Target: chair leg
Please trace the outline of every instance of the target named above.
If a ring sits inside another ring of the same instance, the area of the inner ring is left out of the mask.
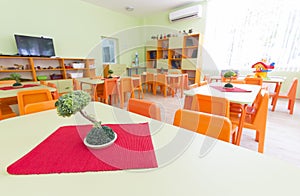
[[[289,108],[287,108],[291,111],[288,113],[293,114],[294,107],[295,101],[296,100],[289,100],[289,106],[288,104]]]
[[[272,106],[273,104],[272,111],[275,111],[276,106],[278,98],[279,97],[274,97],[273,99],[275,100],[272,100]]]
[[[259,137],[258,148],[258,152],[263,153],[264,151],[264,140],[265,136],[264,131],[263,131],[259,133]]]
[[[255,140],[257,142],[259,142],[259,131],[256,131],[256,135]]]

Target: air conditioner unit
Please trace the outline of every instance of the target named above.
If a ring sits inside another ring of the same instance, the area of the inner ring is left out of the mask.
[[[174,22],[187,19],[196,18],[200,18],[202,15],[202,7],[201,5],[197,5],[195,6],[189,7],[179,10],[169,13],[169,18],[170,22]]]

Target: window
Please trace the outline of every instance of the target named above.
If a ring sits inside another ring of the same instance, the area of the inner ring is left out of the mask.
[[[104,64],[116,64],[117,62],[117,42],[118,40],[116,38],[102,37],[101,43],[102,53],[102,60]]]
[[[300,10],[296,0],[254,0],[250,1],[230,0],[224,1],[218,0],[208,1],[207,14],[207,23],[205,35],[204,45],[207,51],[218,67],[218,69],[229,68],[242,70],[247,69],[257,62],[264,59],[269,63],[275,62],[275,70],[294,71],[300,71]]]

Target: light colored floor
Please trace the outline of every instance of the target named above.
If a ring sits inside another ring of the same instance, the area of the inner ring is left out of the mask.
[[[300,101],[298,100],[295,106],[293,115],[289,115],[287,108],[287,100],[281,99],[283,100],[279,100],[275,112],[272,112],[269,107],[268,119],[266,135],[265,142],[265,150],[264,154],[268,156],[274,157],[285,161],[297,166],[300,167],[300,110],[296,109],[300,108]],[[153,101],[159,105],[161,109],[162,121],[172,124],[174,116],[176,110],[183,107],[184,99],[177,96],[173,97],[169,96],[165,97],[159,94],[155,96],[150,93],[146,93],[144,99]],[[243,129],[243,133],[241,142],[240,146],[257,152],[257,142],[254,141],[255,135],[255,131],[247,129]],[[127,107],[125,102],[125,109]]]

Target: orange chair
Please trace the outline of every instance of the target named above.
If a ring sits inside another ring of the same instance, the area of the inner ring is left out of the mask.
[[[169,82],[170,81],[168,85],[168,88],[171,90],[172,96],[176,94],[178,89],[180,91],[180,95],[181,99],[183,96],[184,84],[185,86],[184,78],[186,78],[186,76],[182,76],[185,74],[179,75],[178,73],[178,76],[174,77],[170,77],[169,80],[170,78]],[[188,88],[188,87],[189,86],[185,87]],[[186,73],[185,75],[187,75]]]
[[[292,82],[287,93],[285,94],[279,94],[278,98],[288,99],[288,110],[290,111],[289,114],[293,114],[295,101],[296,100],[296,96],[298,83],[298,78],[294,77]],[[273,106],[272,111],[274,111],[276,107],[277,102],[277,98],[276,101],[274,98],[275,94],[273,93],[269,95],[275,100],[273,102],[272,100]]]
[[[149,93],[151,91],[154,92],[155,79],[155,75],[152,73],[147,72],[146,75],[145,83],[145,87],[144,92],[146,92],[146,88],[147,88]]]
[[[27,104],[39,102],[53,100],[51,93],[48,89],[40,89],[36,90],[29,90],[19,91],[17,94],[18,106],[20,115],[24,115],[25,113],[25,107]]]
[[[58,99],[59,98],[59,94],[58,93],[56,84],[49,82],[48,81],[47,86],[57,89],[56,90],[51,92],[52,98],[54,99]]]
[[[45,80],[41,80],[40,83],[42,85],[47,85],[47,82]]]
[[[102,101],[107,104],[112,104],[113,97],[116,103],[116,98],[120,98],[118,86],[118,82],[117,79],[113,78],[111,79],[106,79],[104,80],[104,84],[99,84],[96,86],[95,95],[96,93],[95,97],[97,98],[97,101]]]
[[[235,79],[237,80],[232,80],[231,83],[238,84],[245,84],[245,80],[241,80]]]
[[[190,110],[180,109],[176,111],[174,118],[173,125],[193,131],[202,134],[227,142],[230,142],[230,138],[232,129],[232,125],[230,121],[227,117],[216,115]]]
[[[120,104],[120,108],[123,108],[124,106],[125,99],[127,94],[130,93],[130,97],[133,98],[134,98],[134,89],[133,82],[132,78],[128,77],[124,78],[121,78],[120,81],[120,95],[121,99]]]
[[[248,113],[245,118],[243,125],[244,128],[252,129],[256,131],[256,141],[258,141],[258,152],[263,153],[264,149],[264,144],[266,128],[268,110],[268,106],[269,94],[266,90],[260,92],[257,98],[257,99],[259,103],[258,104],[257,109],[253,110],[251,114]],[[239,124],[240,119],[238,118],[240,117],[235,115],[230,117],[232,124]]]
[[[161,120],[161,115],[160,108],[153,102],[148,101],[139,99],[131,98],[130,98],[128,102],[127,110],[131,112],[145,116],[151,118],[158,120]]]
[[[230,118],[230,104],[229,100],[225,98],[212,96],[199,94],[195,94],[193,98],[192,105],[191,109],[197,111],[222,116],[229,118]],[[232,136],[232,143],[236,145],[237,136],[237,132],[236,128],[239,127],[239,123],[232,126],[231,134]]]
[[[182,84],[183,82],[182,86],[183,84],[183,89],[185,90],[189,90],[190,89],[189,84],[189,80],[188,75],[189,74],[186,73],[182,74]]]
[[[0,80],[0,84],[13,84],[17,81],[14,80]]]
[[[194,95],[191,109],[196,111],[214,114],[217,115],[224,116],[229,118],[230,114],[230,103],[228,99],[224,98],[206,95],[201,94],[198,94]]]
[[[205,74],[203,77],[203,81],[206,81],[207,83],[211,83],[210,76],[209,74]]]
[[[16,97],[10,97],[6,98],[1,98],[1,102],[5,105],[12,105],[17,104],[17,100]],[[17,81],[13,80],[0,80],[0,85],[2,85],[2,84],[6,86],[6,85],[8,86],[13,84]]]
[[[9,105],[1,103],[0,104],[0,120],[1,120],[17,116],[16,113],[14,113],[10,107],[9,106]]]
[[[82,90],[81,87],[80,82],[75,78],[71,79],[73,80],[73,90]]]
[[[258,85],[262,86],[263,81],[262,78],[255,78],[251,77],[247,77],[244,79],[246,85],[247,84]]]
[[[172,97],[174,97],[175,93],[174,89],[171,88],[172,87],[168,85],[166,74],[157,74],[156,79],[154,85],[153,94],[156,95],[157,87],[160,87],[160,91],[166,98],[167,94],[167,92],[170,88],[171,89],[172,93]]]
[[[32,103],[25,105],[24,112],[25,114],[29,114],[43,111],[57,108],[55,106],[55,102],[58,100],[48,100],[50,101],[45,101],[34,103]]]
[[[134,91],[138,91],[138,97],[143,99],[144,98],[143,89],[141,76],[137,74],[133,74],[132,77],[134,77],[133,82]]]

